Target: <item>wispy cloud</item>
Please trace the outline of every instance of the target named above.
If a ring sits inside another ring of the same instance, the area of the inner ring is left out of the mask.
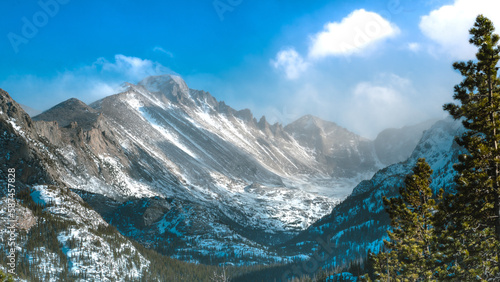
[[[275,60],[271,60],[271,65],[275,68],[279,70],[284,72],[287,79],[293,80],[298,78],[303,72],[307,70],[309,63],[305,61],[301,55],[297,53],[296,49],[290,48],[286,48],[288,49],[281,50],[276,56]]]
[[[408,43],[407,48],[411,51],[416,53],[420,51],[422,47],[420,43],[412,42],[410,43]]]
[[[156,62],[146,59],[118,54],[110,61],[104,58],[99,58],[91,64],[77,69],[69,70],[59,73],[52,77],[46,78],[32,75],[18,76],[12,76],[1,82],[0,86],[13,95],[16,100],[33,108],[43,110],[71,97],[77,98],[87,103],[89,103],[109,95],[115,94],[121,91],[123,82],[128,82],[135,83],[150,75],[158,75],[168,73],[174,73],[170,69]]]
[[[289,123],[306,114],[313,114],[326,120],[334,121],[349,130],[368,138],[375,138],[379,132],[389,127],[399,127],[417,123],[424,120],[441,116],[441,106],[443,102],[440,96],[436,93],[427,95],[428,91],[422,94],[413,78],[400,76],[393,73],[380,73],[355,83],[351,86],[339,84],[328,80],[328,75],[311,70],[315,73],[304,74],[305,79],[299,83],[292,85],[284,83],[282,87],[273,92],[273,96],[278,96],[279,102],[274,103],[274,108],[256,104],[252,109],[256,109],[256,114],[265,114],[269,122]]]
[[[103,58],[98,59],[93,65],[93,69],[102,74],[114,76],[118,79],[125,79],[134,82],[142,79],[148,76],[161,74],[172,71],[159,63],[146,59],[118,54],[114,56],[114,61],[108,61]]]
[[[457,0],[451,5],[446,5],[432,11],[427,15],[422,16],[419,26],[422,33],[433,41],[438,46],[430,51],[446,54],[453,59],[465,60],[474,58],[475,48],[468,43],[469,35],[468,31],[472,26],[477,15],[482,14],[488,17],[496,24],[498,29],[500,26],[500,1],[496,0]]]
[[[174,57],[173,53],[159,46],[155,46],[153,49],[154,52],[158,52],[166,54],[168,57],[172,58]]]
[[[373,80],[360,82],[353,88],[352,92],[351,99],[348,103],[350,106],[349,110],[344,112],[350,123],[350,129],[365,134],[370,137],[375,137],[377,133],[388,125],[395,127],[399,127],[414,123],[426,117],[414,103],[417,97],[413,86],[411,80],[399,76],[394,74],[379,74]]]

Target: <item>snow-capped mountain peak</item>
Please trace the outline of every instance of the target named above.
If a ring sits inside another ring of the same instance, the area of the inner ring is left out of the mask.
[[[178,237],[184,244],[174,247],[177,254],[199,254],[195,259],[202,259],[209,249],[216,248],[229,251],[250,252],[266,249],[266,245],[282,242],[330,212],[335,205],[349,194],[359,181],[370,178],[380,167],[371,142],[333,123],[311,116],[306,116],[283,128],[280,124],[270,125],[264,117],[257,121],[250,110],[237,111],[204,91],[190,89],[179,76],[165,75],[146,78],[136,85],[129,83],[126,91],[102,99],[88,106],[80,101],[71,99],[36,117],[32,131],[47,143],[50,156],[40,158],[59,182],[68,187],[102,197],[95,206],[107,220],[115,222],[118,229],[145,244],[160,246]],[[123,219],[130,205],[140,207],[158,202],[152,206],[173,208],[150,209],[130,216],[148,218],[148,220],[134,219],[148,224],[136,226]],[[280,258],[275,257],[270,261],[279,262]],[[154,210],[154,216],[150,217],[150,210]]]
[[[147,77],[138,83],[138,86],[142,86],[145,90],[156,95],[165,95],[169,99],[174,102],[179,101],[190,98],[189,89],[186,83],[180,76],[174,75],[161,75],[159,76],[151,76]]]

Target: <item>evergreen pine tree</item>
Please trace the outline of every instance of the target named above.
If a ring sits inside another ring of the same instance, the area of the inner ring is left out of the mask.
[[[373,257],[373,265],[376,281],[419,281],[431,279],[433,274],[433,262],[432,249],[434,232],[433,225],[433,214],[436,210],[436,204],[430,187],[432,170],[424,159],[419,159],[411,174],[406,176],[404,186],[399,188],[401,196],[388,199],[384,197],[384,203],[391,220],[392,231],[388,231],[390,241],[384,241],[384,245],[387,250]]]
[[[441,234],[440,239],[443,265],[439,270],[442,279],[459,279],[465,281],[478,278],[489,279],[498,275],[498,242],[500,238],[500,213],[499,176],[500,151],[498,147],[500,139],[500,118],[498,114],[500,107],[500,80],[498,79],[496,66],[500,58],[498,45],[499,37],[494,31],[494,27],[491,21],[480,14],[469,32],[471,34],[470,43],[477,47],[476,61],[456,62],[452,66],[464,76],[463,82],[455,86],[454,100],[458,100],[460,104],[447,104],[443,107],[456,119],[460,119],[467,130],[464,134],[456,139],[457,144],[466,149],[467,153],[459,157],[459,163],[454,166],[457,173],[455,180],[457,193],[446,197],[440,208],[438,229]]]
[[[1,270],[0,271],[0,281],[13,282],[14,280],[11,275],[8,275]]]

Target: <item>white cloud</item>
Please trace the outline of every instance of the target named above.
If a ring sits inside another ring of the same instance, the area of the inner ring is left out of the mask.
[[[439,47],[439,51],[448,55],[455,59],[464,60],[473,59],[476,49],[468,43],[469,35],[468,31],[472,26],[478,14],[482,14],[491,19],[500,29],[500,1],[496,0],[457,0],[451,5],[446,5],[430,12],[428,15],[422,16],[419,26],[423,34],[435,42]],[[500,31],[497,28],[497,33]]]
[[[339,22],[334,22],[326,24],[324,30],[314,35],[310,36],[311,40],[307,56],[302,56],[293,48],[284,49],[278,52],[275,59],[271,61],[271,65],[276,69],[283,71],[287,79],[291,80],[298,79],[317,59],[329,56],[347,56],[355,54],[361,54],[371,49],[384,39],[394,36],[399,33],[399,28],[385,19],[377,13],[367,11],[363,9],[359,9],[354,11]]]
[[[100,68],[103,73],[113,74],[118,75],[120,79],[125,79],[125,80],[134,82],[142,79],[148,76],[162,74],[162,73],[171,72],[169,69],[156,62],[150,60],[127,56],[119,54],[114,57],[114,62],[110,62],[102,58],[98,59],[93,65],[99,69]]]
[[[321,58],[327,56],[346,56],[354,54],[358,54],[382,40],[394,36],[399,33],[398,27],[376,13],[367,11],[362,9],[354,11],[346,17],[340,22],[336,22],[328,23],[323,30],[312,37],[312,43],[309,50],[309,57],[314,58]]]
[[[109,61],[104,58],[100,58],[91,64],[80,68],[66,71],[49,78],[44,78],[31,75],[21,76],[12,76],[1,82],[0,85],[7,91],[12,94],[15,99],[22,103],[39,110],[44,110],[60,102],[73,97],[77,98],[87,103],[90,103],[109,95],[115,94],[122,90],[122,83],[127,82],[136,83],[147,76],[174,73],[169,69],[158,63],[150,60],[118,54],[114,56],[114,61]]]
[[[289,49],[282,50],[277,54],[275,60],[271,60],[271,65],[275,68],[284,72],[287,79],[293,80],[299,78],[300,75],[308,69],[309,63],[304,60],[300,54],[298,54],[296,50],[292,48],[287,48]]]
[[[366,81],[358,83],[352,91],[351,101],[347,103],[351,106],[344,113],[348,118],[351,130],[365,134],[370,138],[374,138],[377,133],[388,126],[395,127],[399,127],[418,122],[425,118],[425,114],[422,113],[415,104],[415,100],[418,100],[412,82],[408,79],[400,77],[394,74],[382,74],[371,81]]]

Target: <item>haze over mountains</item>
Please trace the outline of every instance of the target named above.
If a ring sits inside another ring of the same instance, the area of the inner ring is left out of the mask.
[[[238,111],[217,100],[208,92],[190,89],[179,76],[166,75],[146,78],[136,85],[128,84],[126,90],[88,105],[76,99],[71,99],[31,118],[5,92],[1,93],[2,154],[8,156],[1,167],[21,166],[19,179],[26,187],[49,184],[71,189],[111,225],[116,226],[121,233],[148,247],[175,258],[211,264],[228,261],[238,265],[283,262],[310,257],[314,246],[311,238],[321,230],[343,230],[369,223],[354,218],[360,212],[348,211],[339,215],[355,199],[364,203],[362,208],[378,214],[382,212],[380,198],[386,189],[393,191],[399,182],[384,182],[391,177],[400,179],[419,155],[436,154],[433,169],[442,171],[439,177],[448,177],[454,153],[445,153],[451,150],[449,130],[458,130],[448,121],[442,121],[423,134],[436,121],[430,121],[399,129],[384,130],[374,141],[363,138],[334,123],[307,115],[287,125],[269,124],[264,117],[257,120],[248,109]],[[356,243],[359,249],[366,249],[369,244],[380,245],[382,232],[377,232],[372,240]],[[338,255],[352,256],[354,252],[344,252],[353,245],[349,243]],[[439,163],[440,154],[447,154],[446,163]],[[385,222],[373,223],[380,230],[386,227]],[[339,232],[337,240],[344,240]],[[37,186],[40,191],[46,186]],[[444,142],[449,145],[436,146]]]
[[[286,255],[306,254],[312,260],[326,268],[340,266],[352,260],[363,260],[367,258],[368,252],[378,253],[383,246],[383,239],[388,239],[387,231],[390,227],[390,220],[384,208],[382,196],[391,197],[399,195],[399,187],[403,186],[405,176],[410,173],[419,158],[425,158],[433,170],[431,187],[436,195],[442,188],[446,193],[455,191],[453,179],[455,172],[452,166],[458,161],[458,156],[464,152],[454,141],[455,136],[460,135],[464,130],[460,121],[455,121],[451,117],[437,122],[425,132],[410,156],[406,161],[391,165],[377,172],[370,180],[366,180],[359,183],[348,198],[333,209],[332,213],[311,225],[307,230],[279,247]],[[319,262],[313,258],[316,252],[325,252],[325,258]],[[302,266],[301,272],[306,273]]]

